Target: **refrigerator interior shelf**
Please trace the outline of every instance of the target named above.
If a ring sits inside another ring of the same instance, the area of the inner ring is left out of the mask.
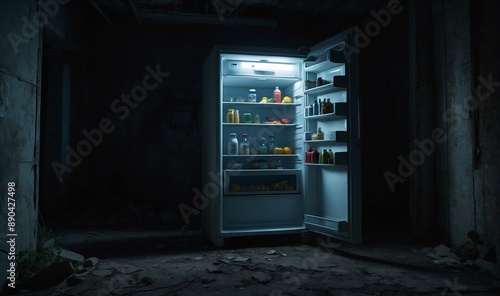
[[[263,126],[272,125],[288,127],[294,127],[298,124],[295,123],[291,124],[282,124],[266,123],[262,123],[258,124],[254,123],[221,123],[225,126]]]
[[[348,164],[325,164],[309,163],[305,163],[305,165],[310,166],[314,166],[331,167],[335,167],[344,166]]]
[[[290,85],[302,79],[298,77],[277,77],[269,76],[261,75],[263,76],[255,75],[227,75],[223,77],[224,81],[222,82],[226,85],[230,85],[234,87],[255,88],[256,84],[261,88],[273,88],[279,85]]]
[[[223,102],[224,105],[229,106],[241,106],[239,105],[246,106],[260,106],[264,107],[267,106],[271,107],[282,106],[284,107],[289,106],[300,106],[303,104],[299,103],[265,103],[241,102]]]
[[[298,154],[265,154],[247,155],[229,155],[225,154],[222,156],[226,157],[237,158],[259,158],[263,157],[266,158],[273,157],[271,158],[280,157],[298,157]],[[253,171],[255,171],[254,169]]]

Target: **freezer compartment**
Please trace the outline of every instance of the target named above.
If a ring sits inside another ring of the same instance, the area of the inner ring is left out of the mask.
[[[302,194],[289,194],[287,195],[246,195],[234,197],[228,197],[223,199],[222,219],[222,232],[249,231],[272,231],[283,230],[289,228],[303,228],[303,215]]]
[[[293,169],[276,169],[272,170],[262,169],[263,170],[256,169],[254,170],[225,170],[224,175],[224,181],[227,186],[224,186],[224,194],[229,196],[248,195],[276,194],[276,195],[300,193],[300,189],[301,171]]]
[[[257,57],[259,56],[253,58],[253,60],[225,60],[224,63],[223,75],[253,76],[268,77],[289,77],[296,78],[300,77],[299,73],[300,69],[297,62],[274,62],[270,61],[265,57]]]

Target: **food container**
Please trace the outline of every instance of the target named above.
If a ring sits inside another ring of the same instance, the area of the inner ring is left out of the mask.
[[[324,131],[324,136],[325,140],[336,140],[336,131]]]

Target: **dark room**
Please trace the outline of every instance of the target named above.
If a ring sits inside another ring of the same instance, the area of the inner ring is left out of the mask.
[[[491,0],[0,0],[0,253],[1,295],[212,295],[307,296],[330,295],[500,295],[500,23],[500,2]]]

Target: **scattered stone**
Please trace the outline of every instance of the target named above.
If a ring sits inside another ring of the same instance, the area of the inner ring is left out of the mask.
[[[430,252],[429,252],[425,255],[428,257],[433,258],[431,259],[438,260],[442,258],[434,253]]]
[[[475,259],[475,264],[480,267],[482,267],[480,268],[489,272],[497,278],[500,279],[500,268],[499,264],[497,264],[487,261],[483,259],[477,259],[476,261]]]
[[[457,266],[460,265],[460,261],[456,259],[447,257],[445,257],[440,259],[434,260],[433,259],[433,263],[438,264],[444,264],[453,266]]]
[[[235,258],[231,261],[236,262],[246,262],[250,260],[250,258],[246,257],[239,256]]]
[[[61,249],[59,253],[59,255],[60,257],[73,263],[80,263],[80,264],[84,262],[84,256],[80,254],[64,249]]]
[[[263,284],[267,284],[272,278],[271,276],[265,273],[258,271],[252,274],[252,278]]]
[[[265,253],[268,255],[272,255],[277,254],[276,250],[270,250]]]
[[[237,254],[229,253],[227,254],[225,254],[224,257],[229,260],[232,260],[238,257],[238,256]]]
[[[434,253],[438,256],[442,257],[446,257],[450,256],[450,249],[446,246],[442,244],[434,248]]]
[[[214,267],[210,266],[208,267],[207,268],[207,272],[211,273],[218,274],[222,273],[223,271],[217,267]]]
[[[196,256],[198,257],[194,257],[193,260],[198,261],[203,260],[203,257],[201,256]]]
[[[95,257],[91,257],[84,260],[86,261],[83,262],[83,266],[86,267],[95,267],[97,264],[99,260],[97,260],[99,259]]]

